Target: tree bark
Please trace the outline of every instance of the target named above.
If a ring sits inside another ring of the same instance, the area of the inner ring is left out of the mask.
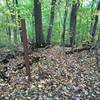
[[[95,19],[92,30],[91,34],[92,36],[92,43],[94,40],[94,38],[96,34],[96,32],[98,21],[98,15],[95,15]],[[97,5],[97,13],[100,9],[100,0]]]
[[[47,44],[49,44],[51,43],[51,37],[53,24],[54,20],[55,10],[56,0],[52,0],[51,5],[50,20],[48,29],[47,42],[46,40]]]
[[[78,2],[74,1],[73,1],[71,13],[70,18],[70,44],[73,48],[73,45],[75,45],[75,41],[76,27],[76,21],[77,15],[77,11],[79,7],[79,0],[76,1]]]
[[[63,24],[63,28],[61,36],[61,44],[63,47],[65,40],[65,36],[66,24],[67,12],[67,2],[68,4],[67,0],[66,1],[65,6],[64,19]]]
[[[34,0],[34,10],[35,24],[35,28],[36,42],[36,47],[38,48],[39,47],[43,47],[45,43],[44,37],[42,29],[42,15],[41,8],[41,4],[40,0]]]

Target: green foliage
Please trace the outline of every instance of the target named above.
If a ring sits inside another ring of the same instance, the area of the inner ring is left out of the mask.
[[[14,7],[10,1],[9,3],[10,5],[8,6],[12,7],[12,5],[14,10],[15,8],[16,12],[14,13],[10,12],[7,6],[5,1],[1,0],[3,2],[1,3],[0,4],[0,44],[4,45],[2,44],[11,43],[9,42],[5,42],[10,40],[9,39],[7,28],[8,30],[9,26],[12,30],[13,27],[18,27],[15,25],[18,25],[18,16],[20,13],[20,16],[26,19],[27,31],[28,35],[30,39],[34,39],[33,38],[35,34],[34,23],[34,10],[33,12],[34,5],[33,7],[34,0],[29,0],[19,1],[19,2],[18,6],[14,5]],[[91,9],[95,9],[96,8],[91,8],[92,3],[90,1],[89,5],[86,6],[84,3],[86,0],[80,0],[78,1],[80,1],[80,6],[78,11],[77,22],[77,27],[76,31],[77,31],[76,37],[76,41],[77,45],[81,44],[83,42],[81,41],[89,40],[91,39],[90,30],[91,30],[90,25],[91,27],[91,16],[95,16],[96,15],[100,16],[100,10],[99,12],[95,12],[91,14]],[[56,6],[55,16],[53,29],[52,40],[55,43],[60,43],[61,38],[62,26],[61,21],[63,21],[64,15],[64,10],[65,0],[59,0],[58,0]],[[47,35],[48,26],[50,17],[50,1],[48,0],[41,0],[42,12],[43,31],[44,35],[45,33],[45,39]],[[67,0],[69,2],[67,7],[68,9],[68,14],[66,26],[66,38],[65,38],[68,43],[69,41],[69,30],[70,18],[70,14],[72,2],[73,0]],[[16,15],[16,23],[14,23],[11,21],[11,17],[12,15]],[[59,13],[58,8],[59,8],[61,12],[61,16],[59,16]],[[58,5],[58,2],[60,1],[60,5]],[[97,28],[97,34],[98,32],[99,28],[98,30]],[[77,0],[74,0],[75,1],[76,3]],[[19,33],[18,36],[19,38]],[[5,35],[5,40],[4,38]],[[94,5],[93,7],[95,7]],[[21,12],[18,12],[19,11]]]

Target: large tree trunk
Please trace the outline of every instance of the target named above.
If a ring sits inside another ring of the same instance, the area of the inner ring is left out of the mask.
[[[53,24],[54,20],[54,16],[55,10],[56,0],[52,0],[51,5],[50,20],[48,30],[47,40],[47,44],[50,44],[51,42],[51,37]]]
[[[71,13],[70,18],[70,44],[73,48],[73,45],[75,45],[75,41],[76,27],[76,23],[77,11],[79,7],[79,0],[76,1],[78,2],[74,1],[73,1]]]
[[[96,15],[95,18],[92,30],[91,34],[92,36],[92,43],[94,41],[95,33],[96,35],[96,30],[98,22],[98,15]],[[97,7],[97,11],[99,11],[100,9],[100,2],[99,0]]]
[[[67,0],[66,1],[65,10],[64,15],[63,28],[61,36],[61,45],[64,45],[65,40],[65,36],[66,24],[67,12],[67,2],[68,4]]]
[[[45,43],[44,37],[42,29],[42,15],[41,8],[41,4],[40,0],[34,0],[34,9],[35,23],[35,27],[36,41],[36,47],[38,48],[39,47],[43,47]]]

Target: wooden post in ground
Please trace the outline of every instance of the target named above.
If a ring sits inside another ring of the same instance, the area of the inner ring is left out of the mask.
[[[30,70],[29,61],[28,48],[28,42],[27,38],[26,29],[25,19],[21,19],[21,31],[23,42],[24,54],[24,58],[26,69],[26,74],[28,77],[28,83],[30,83],[31,79],[31,74]]]

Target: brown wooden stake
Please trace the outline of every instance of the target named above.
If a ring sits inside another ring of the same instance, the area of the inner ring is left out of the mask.
[[[25,19],[21,19],[21,32],[23,40],[23,44],[24,52],[24,57],[26,69],[26,74],[28,77],[28,81],[30,84],[31,78],[31,74],[30,70],[29,61],[28,48],[28,42],[27,38],[26,29]]]

